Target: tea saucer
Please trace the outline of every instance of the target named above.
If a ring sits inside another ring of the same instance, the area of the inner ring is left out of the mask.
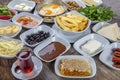
[[[41,60],[34,56],[32,56],[32,60],[34,64],[34,68],[32,72],[28,73],[24,73],[21,71],[20,73],[16,73],[15,70],[15,69],[18,65],[18,60],[14,62],[11,69],[12,73],[14,76],[15,77],[19,79],[23,79],[21,80],[26,79],[24,80],[29,79],[31,79],[36,77],[37,76],[38,76],[42,69],[43,65],[41,61]]]

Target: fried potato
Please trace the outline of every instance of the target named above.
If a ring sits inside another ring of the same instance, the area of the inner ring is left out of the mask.
[[[64,30],[68,31],[77,32],[81,31],[85,29],[88,23],[88,19],[82,16],[75,14],[66,14],[63,16],[58,16],[56,17],[56,21],[59,27]]]

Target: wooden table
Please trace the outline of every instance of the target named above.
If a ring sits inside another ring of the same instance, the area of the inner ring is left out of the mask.
[[[83,79],[86,80],[120,80],[120,71],[117,71],[113,70],[106,66],[102,63],[101,63],[99,59],[99,55],[98,55],[94,57],[97,67],[97,72],[96,76],[90,79]],[[54,62],[48,63],[43,62],[44,66],[43,64],[43,68],[41,72],[36,78],[32,79],[33,80],[81,80],[79,79],[69,79],[60,77],[55,74],[54,69]],[[11,73],[11,67],[13,63],[14,61],[15,63],[16,58],[12,59],[8,59],[0,58],[0,80],[17,80]],[[105,6],[109,6],[111,7],[113,11],[117,13],[117,17],[113,18],[113,21],[112,19],[111,23],[116,22],[119,24],[120,27],[120,8],[119,3],[120,5],[120,0],[103,0],[104,3],[102,4]],[[71,55],[71,54],[75,55],[79,55],[79,53],[77,53],[77,50],[76,52],[72,46],[71,49],[66,53],[63,55]],[[1,3],[6,4],[10,1],[8,0],[0,0]],[[48,24],[46,25],[50,25],[52,24]],[[17,37],[15,38],[20,38],[18,37]]]

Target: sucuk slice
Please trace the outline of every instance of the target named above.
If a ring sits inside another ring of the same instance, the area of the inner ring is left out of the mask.
[[[113,64],[114,67],[119,68],[120,68],[120,64]]]
[[[113,48],[113,51],[119,51],[120,53],[120,48]]]
[[[112,62],[116,63],[120,63],[120,58],[113,55],[112,60]]]
[[[115,51],[113,54],[115,54],[113,55],[120,58],[120,52],[119,51]]]
[[[0,15],[0,19],[7,20],[11,18],[10,16],[6,15],[2,15],[1,17]]]

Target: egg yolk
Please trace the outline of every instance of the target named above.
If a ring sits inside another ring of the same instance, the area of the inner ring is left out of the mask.
[[[46,9],[45,14],[51,14],[53,12],[51,10],[47,10]]]
[[[56,4],[52,4],[51,6],[53,9],[58,8],[58,5]]]

